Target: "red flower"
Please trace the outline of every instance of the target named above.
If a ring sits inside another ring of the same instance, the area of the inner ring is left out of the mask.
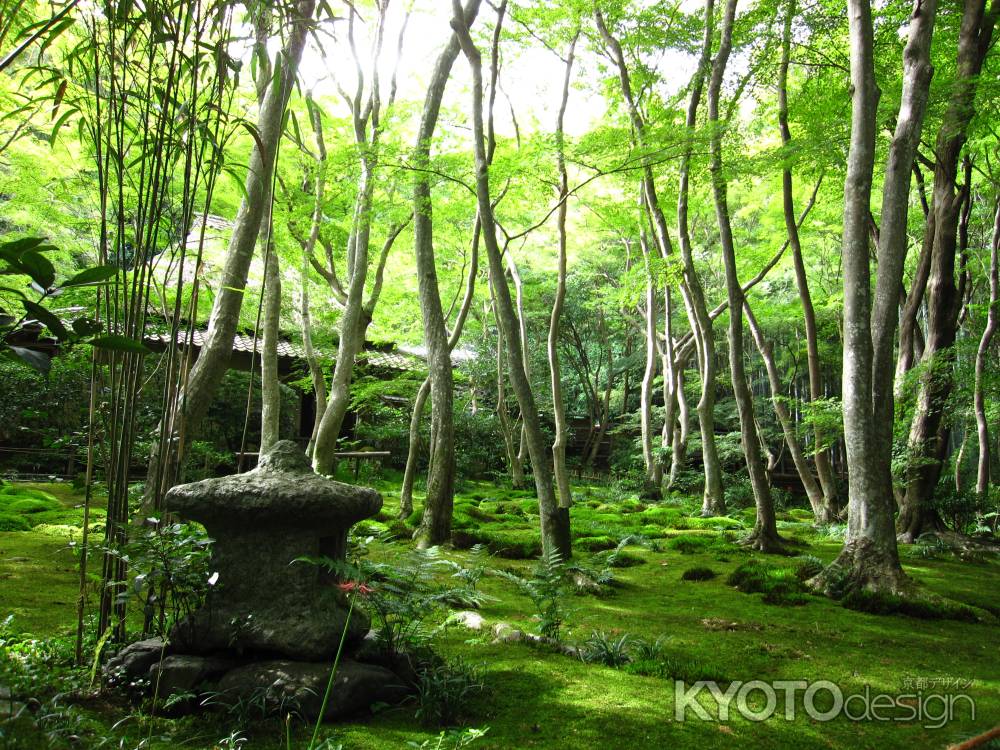
[[[365,596],[373,592],[373,589],[369,586],[361,582],[352,581],[349,581],[338,584],[338,588],[345,593],[356,593]]]

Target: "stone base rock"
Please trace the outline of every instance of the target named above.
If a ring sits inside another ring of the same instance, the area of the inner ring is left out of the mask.
[[[223,699],[232,700],[258,698],[263,695],[267,710],[280,714],[293,711],[308,719],[315,719],[319,715],[330,674],[332,664],[275,660],[248,664],[228,672],[218,683],[218,690]],[[349,660],[341,660],[337,667],[334,683],[323,718],[329,720],[357,714],[376,703],[395,704],[404,699],[410,691],[396,674],[382,667]]]
[[[103,670],[103,675],[105,683],[110,686],[125,685],[135,680],[146,677],[152,665],[161,660],[165,654],[171,654],[171,649],[166,647],[162,638],[155,637],[133,643],[127,646],[105,664]]]

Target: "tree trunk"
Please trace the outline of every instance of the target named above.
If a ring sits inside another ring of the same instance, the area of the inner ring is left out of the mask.
[[[508,380],[504,364],[506,360],[506,343],[497,307],[496,294],[492,284],[490,285],[492,307],[497,330],[497,354],[496,361],[497,411],[498,421],[502,436],[513,488],[520,489],[524,487],[525,481],[522,460],[515,439],[515,433],[519,437],[521,432],[515,420],[512,420],[507,405],[506,385]]]
[[[279,262],[273,240],[271,225],[271,214],[270,209],[267,213],[266,226],[262,227],[261,235],[264,240],[264,269],[261,368],[261,395],[262,403],[260,440],[259,451],[263,453],[269,450],[280,438],[280,419],[281,397],[278,367],[278,340],[280,333],[281,287]]]
[[[783,399],[781,388],[781,379],[776,366],[770,342],[766,341],[748,302],[744,301],[744,308],[749,328],[764,362],[771,393],[772,403],[783,433],[788,450],[804,487],[817,523],[829,523],[827,503],[822,488],[814,475],[804,454],[795,431],[795,423]]]
[[[907,472],[905,495],[900,505],[897,527],[903,541],[911,542],[925,532],[943,529],[943,523],[930,504],[940,475],[950,428],[944,418],[947,401],[952,389],[955,340],[961,299],[956,289],[955,270],[959,218],[965,201],[971,200],[969,185],[956,193],[959,161],[973,116],[979,74],[991,43],[994,26],[1000,10],[1000,0],[994,0],[988,10],[982,0],[966,0],[958,43],[956,80],[936,140],[933,194],[934,232],[927,292],[927,332],[923,356],[924,372],[920,380],[915,412],[909,436],[910,467]]]
[[[370,221],[374,187],[374,164],[372,155],[363,155],[361,176],[355,205],[348,251],[348,280],[347,298],[340,321],[337,351],[327,407],[321,419],[315,442],[312,467],[319,474],[330,475],[334,470],[336,445],[350,402],[350,387],[357,355],[363,350],[366,331],[370,320],[365,319],[364,294],[369,265]]]
[[[453,0],[453,27],[458,34],[462,49],[472,69],[473,89],[473,133],[476,174],[476,191],[484,242],[489,262],[491,280],[495,292],[501,327],[506,341],[511,380],[520,408],[538,497],[543,549],[547,556],[568,560],[572,554],[568,509],[559,507],[553,486],[550,465],[533,392],[524,367],[521,332],[504,272],[502,253],[498,244],[489,183],[489,169],[484,142],[482,65],[480,54],[471,37],[459,0]]]
[[[983,381],[985,374],[987,356],[998,325],[998,317],[1000,313],[997,308],[1000,297],[1000,235],[1000,200],[996,207],[992,239],[989,276],[990,280],[989,305],[987,322],[978,346],[975,361],[974,407],[977,425],[978,450],[976,491],[982,498],[987,493],[990,482],[990,440],[989,427],[986,415]]]
[[[654,452],[652,416],[653,382],[656,376],[658,358],[656,349],[657,323],[657,297],[650,256],[651,252],[645,230],[641,230],[640,239],[645,265],[645,301],[644,308],[645,330],[645,364],[640,390],[640,417],[642,450],[645,472],[645,483],[644,494],[658,493],[662,475],[661,463]]]
[[[351,5],[348,32],[352,54],[358,73],[357,89],[351,103],[354,137],[361,168],[347,245],[347,286],[339,328],[339,339],[328,403],[317,434],[312,462],[316,473],[330,475],[336,465],[335,452],[343,422],[350,404],[350,387],[357,357],[364,348],[366,334],[381,292],[383,272],[390,251],[396,239],[408,223],[409,219],[392,227],[378,257],[373,276],[372,288],[366,301],[365,293],[371,270],[370,246],[371,238],[371,222],[380,151],[381,118],[381,96],[377,62],[381,49],[387,4],[377,4],[378,17],[372,56],[374,60],[369,95],[363,104],[365,83],[361,61],[354,46],[353,27],[356,9]],[[328,270],[332,278],[337,274],[332,265]],[[390,89],[395,91],[395,75]],[[389,106],[394,102],[390,95]]]
[[[559,507],[568,509],[573,502],[569,476],[566,464],[566,447],[568,432],[565,404],[563,399],[558,345],[560,333],[560,322],[566,294],[567,256],[567,206],[569,195],[568,178],[564,150],[564,118],[568,102],[576,42],[579,36],[578,31],[571,41],[565,64],[564,82],[556,124],[557,166],[559,174],[559,204],[557,213],[558,255],[557,287],[551,311],[547,344],[555,433],[551,450]]]
[[[714,0],[705,0],[705,27],[700,59],[691,83],[685,124],[688,141],[685,145],[680,157],[677,215],[683,270],[682,294],[698,355],[698,369],[701,376],[701,393],[696,408],[702,445],[703,468],[705,479],[702,508],[702,516],[721,515],[726,512],[721,467],[716,447],[714,413],[716,397],[716,377],[715,340],[711,317],[708,313],[703,291],[694,263],[688,220],[690,162],[693,150],[692,141],[697,123],[697,113],[710,64],[712,39],[714,32]]]
[[[432,199],[429,172],[417,170],[414,188],[414,238],[419,294],[427,356],[432,407],[430,457],[422,522],[415,535],[419,547],[438,545],[450,539],[454,495],[455,467],[454,418],[453,412],[454,390],[450,343],[440,296],[433,240]],[[427,93],[413,158],[418,167],[430,164],[430,148],[445,88],[460,48],[457,34],[453,31],[445,48],[438,59]],[[480,0],[469,0],[463,12],[466,25],[471,25],[479,9]],[[411,445],[416,445],[415,439],[423,404],[415,404],[410,431]],[[412,477],[408,493],[412,499]]]
[[[879,93],[874,74],[872,17],[869,0],[848,0],[851,57],[852,121],[843,227],[844,341],[843,392],[845,444],[849,476],[848,528],[844,547],[835,562],[815,579],[816,586],[830,592],[830,583],[837,577],[837,593],[859,588],[894,591],[908,588],[909,583],[900,565],[893,524],[893,497],[890,472],[893,405],[892,351],[906,243],[905,233],[911,167],[925,111],[930,77],[930,45],[936,12],[936,0],[922,0],[916,5],[909,26],[909,39],[904,52],[904,77],[900,110],[885,172],[874,311],[870,306],[869,214],[875,154],[876,118]]]
[[[678,362],[675,366],[676,385],[673,390],[676,396],[678,407],[678,417],[672,437],[671,463],[667,488],[675,488],[679,473],[685,466],[689,431],[689,411],[686,396],[684,391],[685,379],[684,372],[687,362]]]
[[[314,422],[307,447],[307,456],[312,457],[315,441],[322,415],[326,408],[326,385],[321,364],[313,346],[310,301],[308,290],[308,260],[304,257],[303,261],[301,303],[301,325],[303,341],[303,347],[309,371],[314,394],[315,406]]]
[[[422,383],[414,399],[409,427],[407,459],[400,494],[400,507],[398,515],[399,519],[407,519],[413,512],[413,489],[415,482],[420,439],[420,423],[427,399],[430,395],[431,385],[429,375]]]
[[[314,191],[314,204],[308,237],[302,243],[303,257],[301,276],[301,324],[304,350],[314,394],[315,406],[314,421],[306,451],[308,458],[313,459],[315,443],[322,417],[326,410],[327,397],[325,377],[313,344],[310,302],[308,287],[308,271],[311,264],[319,267],[319,263],[313,263],[313,256],[323,218],[323,203],[325,195],[326,169],[326,159],[327,155],[323,133],[320,109],[308,97],[307,102],[317,147],[315,184]],[[332,254],[328,266],[333,267]]]
[[[783,199],[783,212],[790,246],[792,250],[795,277],[803,313],[803,320],[806,337],[810,400],[814,402],[822,398],[824,391],[815,312],[809,287],[795,214],[792,170],[786,163],[782,171]],[[818,523],[831,523],[835,518],[839,508],[836,486],[828,450],[823,448],[824,438],[822,430],[817,425],[812,433],[815,445],[814,460],[816,475],[823,494],[822,512],[816,516]],[[796,10],[796,0],[788,0],[783,28],[781,60],[779,70],[778,101],[778,118],[783,146],[788,150],[791,143],[789,123],[787,81],[790,58],[792,23]]]
[[[732,45],[732,30],[738,0],[727,0],[722,21],[720,45],[713,64],[708,93],[712,186],[726,279],[727,295],[729,302],[729,355],[732,384],[739,414],[741,441],[753,490],[757,512],[755,526],[747,541],[753,548],[765,552],[777,552],[783,548],[777,532],[775,515],[766,469],[760,453],[760,441],[755,418],[753,396],[748,384],[744,363],[743,320],[744,296],[739,280],[728,203],[726,178],[723,173],[722,140],[722,122],[719,115],[719,104],[722,82]]]
[[[162,466],[157,453],[151,453],[144,495],[144,505],[149,508],[158,507],[166,491],[180,480],[180,472],[186,461],[187,450],[227,370],[244,296],[248,273],[262,221],[270,195],[270,185],[285,111],[315,7],[315,0],[300,0],[294,5],[293,20],[282,54],[281,77],[267,89],[259,110],[256,139],[252,148],[242,201],[228,246],[219,290],[214,302],[203,346],[179,397],[180,407],[172,424],[161,424],[160,429],[169,431],[168,450]]]

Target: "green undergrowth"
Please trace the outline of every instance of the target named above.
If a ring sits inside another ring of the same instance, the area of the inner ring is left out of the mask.
[[[1000,664],[994,656],[1000,633],[998,623],[919,617],[884,600],[851,609],[843,603],[807,593],[805,581],[836,557],[841,542],[815,529],[800,509],[787,510],[782,534],[803,541],[797,557],[761,555],[738,544],[751,516],[738,510],[720,520],[700,519],[696,499],[653,505],[597,487],[581,488],[573,508],[574,566],[595,571],[610,570],[614,583],[597,595],[568,592],[562,597],[562,642],[601,654],[585,660],[526,644],[495,643],[489,631],[500,621],[529,632],[538,632],[537,610],[527,595],[507,577],[488,572],[477,582],[486,629],[475,632],[453,624],[439,632],[434,645],[443,657],[477,667],[488,690],[470,702],[466,725],[490,730],[471,746],[485,750],[635,747],[708,748],[889,748],[944,747],[989,729],[1000,712]],[[942,728],[932,729],[915,722],[785,720],[780,714],[767,721],[674,721],[675,681],[717,680],[724,691],[733,680],[796,680],[829,679],[847,692],[905,693],[914,679],[963,679],[977,705],[974,721],[964,710]],[[76,559],[66,540],[46,534],[42,524],[29,531],[0,533],[0,618],[13,613],[13,626],[50,640],[70,636],[75,619]],[[537,564],[538,506],[530,492],[466,483],[456,500],[456,532],[491,549],[484,565],[525,579]],[[233,729],[233,718],[221,712],[180,719],[123,718],[133,709],[127,704],[102,701],[79,704],[84,743],[108,736],[108,747],[217,748]],[[907,573],[928,593],[981,610],[1000,607],[1000,565],[994,557],[975,562],[902,556]],[[332,748],[388,750],[426,742],[434,748],[440,730],[421,725],[412,703],[323,728]],[[382,484],[386,504],[380,516],[358,525],[356,535],[373,538],[367,546],[371,561],[393,564],[413,549],[409,537],[419,520],[421,507],[405,521],[397,521],[398,487]],[[246,729],[247,747],[284,750],[284,721],[252,722]],[[476,550],[444,549],[440,556],[467,569],[484,562]],[[310,728],[293,720],[288,728],[293,748],[306,748]],[[80,501],[52,493],[67,511]],[[52,669],[43,679],[59,680],[60,670]],[[51,683],[49,697],[59,694],[59,683]],[[441,568],[442,581],[453,575],[452,569]],[[609,565],[612,555],[628,564]]]

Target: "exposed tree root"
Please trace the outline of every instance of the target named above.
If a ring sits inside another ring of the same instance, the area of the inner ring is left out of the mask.
[[[755,528],[750,535],[740,540],[739,544],[760,552],[767,554],[776,554],[783,555],[794,554],[794,552],[790,552],[787,547],[791,542],[774,532],[769,532],[762,528]]]
[[[860,590],[903,596],[910,594],[916,586],[904,573],[895,554],[885,552],[867,538],[863,537],[846,544],[836,559],[818,575],[807,581],[807,585],[817,591],[838,599],[853,591]]]

